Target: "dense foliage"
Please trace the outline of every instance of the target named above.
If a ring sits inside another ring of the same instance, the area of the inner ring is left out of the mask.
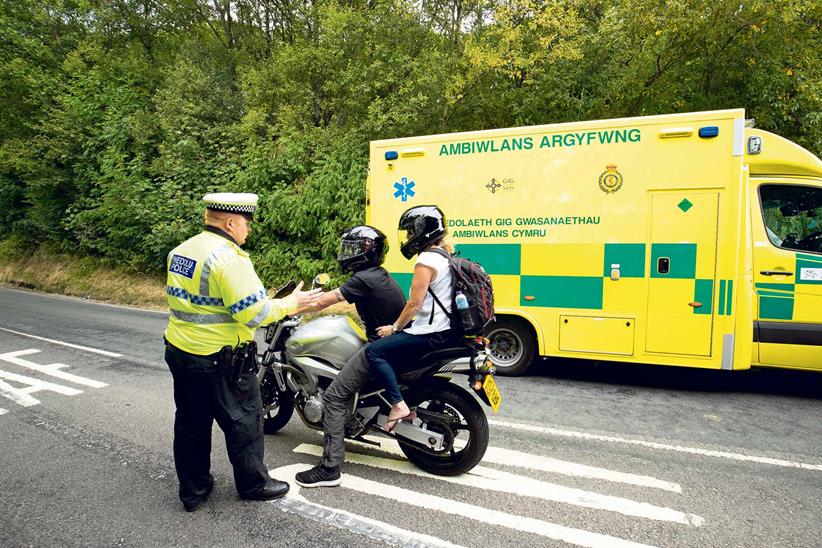
[[[294,274],[295,265],[302,275],[333,269],[337,235],[347,226],[362,221],[368,144],[373,139],[519,125],[744,106],[760,127],[785,135],[819,155],[822,148],[822,2],[813,0],[305,0],[3,0],[0,11],[0,238],[99,258],[135,270],[161,270],[168,250],[200,227],[202,193],[220,190],[255,191],[263,197],[263,219],[255,225],[250,245],[263,278],[270,283]]]

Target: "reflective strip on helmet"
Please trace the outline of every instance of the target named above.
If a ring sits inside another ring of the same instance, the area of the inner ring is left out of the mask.
[[[263,300],[266,296],[264,289],[260,289],[260,290],[244,298],[228,307],[231,314],[235,314],[245,309],[259,301]]]
[[[187,313],[171,309],[171,315],[177,319],[183,321],[190,323],[203,324],[211,324],[234,323],[234,319],[229,314],[203,314]]]
[[[220,256],[228,251],[232,251],[232,247],[228,244],[224,243],[216,249],[209,255],[204,264],[200,277],[200,294],[207,297],[210,295],[209,288],[209,277],[211,272],[211,268],[213,264]]]
[[[244,325],[250,328],[254,328],[260,325],[271,312],[274,305],[272,301],[268,301],[263,307],[261,311],[251,320]]]

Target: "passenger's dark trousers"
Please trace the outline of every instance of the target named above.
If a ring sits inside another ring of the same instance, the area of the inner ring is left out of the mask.
[[[269,476],[263,461],[264,446],[261,396],[256,375],[245,371],[236,385],[231,382],[229,368],[218,367],[215,358],[190,355],[167,344],[165,358],[173,377],[176,409],[173,446],[176,470],[180,486],[179,497],[185,503],[194,503],[209,491],[212,480],[210,473],[210,459],[212,424],[215,419],[224,433],[228,455],[234,471],[235,486],[240,496],[252,493],[265,485]]]
[[[353,398],[367,383],[369,376],[369,364],[365,356],[366,345],[350,358],[340,373],[324,393],[323,398],[324,409],[323,413],[324,449],[322,464],[327,467],[337,467],[343,465],[345,453],[344,437],[346,420]]]
[[[417,366],[417,359],[427,353],[459,344],[459,338],[451,329],[444,331],[427,334],[415,335],[402,331],[380,339],[368,346],[366,350],[366,357],[370,365],[372,375],[381,382],[385,390],[386,399],[393,405],[403,400],[396,374],[413,369]]]

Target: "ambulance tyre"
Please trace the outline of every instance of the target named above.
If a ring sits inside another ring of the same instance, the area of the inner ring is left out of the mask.
[[[496,367],[497,374],[504,376],[518,376],[523,374],[531,365],[536,353],[536,339],[532,328],[527,322],[515,317],[498,317],[486,332],[486,336],[489,340],[489,356]]]

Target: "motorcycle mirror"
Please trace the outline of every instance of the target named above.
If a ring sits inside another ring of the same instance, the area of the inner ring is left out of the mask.
[[[313,282],[315,286],[323,286],[327,285],[330,281],[330,275],[326,273],[322,273],[315,276]]]

